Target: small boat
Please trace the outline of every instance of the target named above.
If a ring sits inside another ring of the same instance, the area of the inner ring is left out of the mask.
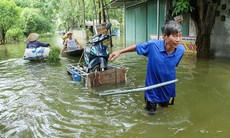
[[[26,48],[24,54],[23,59],[26,60],[33,60],[40,59],[44,59],[48,58],[50,52],[50,48],[46,47],[40,47],[36,48]]]
[[[81,49],[71,50],[66,49],[62,52],[65,52],[63,53],[69,56],[78,57],[80,57],[84,51],[84,50],[82,47]]]

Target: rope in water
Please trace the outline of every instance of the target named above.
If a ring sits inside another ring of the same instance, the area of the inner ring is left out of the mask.
[[[146,87],[134,89],[126,90],[120,90],[112,92],[105,92],[99,93],[99,96],[105,96],[110,95],[123,94],[135,92],[143,91],[152,89],[160,87],[174,83],[178,81],[178,79],[173,80],[169,81],[168,81],[161,83],[153,85]]]

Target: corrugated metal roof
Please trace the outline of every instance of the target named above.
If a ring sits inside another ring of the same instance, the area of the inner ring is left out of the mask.
[[[121,8],[125,5],[127,7],[137,4],[142,2],[146,2],[148,0],[113,0],[110,2],[112,7],[115,8]]]

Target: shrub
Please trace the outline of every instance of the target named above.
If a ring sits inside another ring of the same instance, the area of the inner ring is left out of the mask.
[[[9,29],[6,34],[6,38],[8,42],[18,42],[24,38],[24,35],[22,29],[18,27],[10,29]]]
[[[54,46],[49,48],[51,49],[51,50],[48,57],[47,62],[52,63],[58,62],[60,59],[59,57],[60,53],[60,49],[58,47]]]

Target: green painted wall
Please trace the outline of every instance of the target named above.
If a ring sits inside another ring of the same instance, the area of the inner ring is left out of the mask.
[[[125,14],[126,18],[126,40],[129,41],[134,41],[136,40],[135,35],[136,31],[135,27],[136,29],[135,25],[136,27],[135,19],[136,21],[135,17],[135,13],[134,15],[135,11],[135,8],[128,8],[130,9],[126,9],[126,16]]]
[[[181,23],[183,30],[182,31],[182,35],[185,36],[189,36],[189,16],[187,15],[183,15],[183,22]]]
[[[146,30],[147,26],[146,28],[147,21],[146,16],[146,2],[135,7],[127,8],[126,11],[126,40],[128,41],[141,42],[146,41],[146,34],[147,36]]]
[[[150,40],[150,37],[149,36],[153,34],[156,35],[157,35],[157,19],[156,21],[157,17],[157,0],[151,0],[153,1],[148,1],[147,6],[147,40]]]
[[[154,35],[157,36],[157,32],[159,32],[160,35],[162,35],[161,26],[164,24],[166,13],[165,14],[166,8],[166,2],[167,1],[163,0],[158,1],[160,2],[159,13],[159,29],[157,26],[157,0],[149,0],[147,3],[148,7],[147,5],[147,23],[148,21],[147,28],[147,40],[151,40],[150,35]]]
[[[135,9],[136,15],[136,42],[141,42],[146,41],[146,40],[147,36],[146,38],[147,33],[145,32],[147,32],[146,27],[147,29],[147,23],[146,8],[146,3],[140,5]]]
[[[156,35],[157,37],[157,31],[159,31],[159,35],[162,35],[161,28],[161,27],[164,23],[166,14],[166,0],[159,0],[160,7],[159,8],[159,28],[157,28],[157,0],[150,0],[146,2],[132,7],[126,8],[126,14],[125,12],[126,18],[126,43],[133,42],[143,42],[151,39],[149,35]],[[182,24],[183,28],[183,36],[188,36],[189,34],[188,25],[189,27],[189,20],[188,16],[184,16],[184,20]]]
[[[159,19],[160,17],[159,22],[159,29],[158,27],[159,31],[159,34],[162,35],[161,27],[162,27],[165,21],[166,12],[165,14],[166,10],[166,0],[160,0],[160,15]]]

